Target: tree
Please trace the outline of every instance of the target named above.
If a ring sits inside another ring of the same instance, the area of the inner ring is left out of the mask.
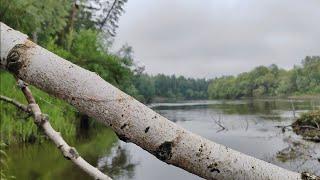
[[[134,84],[140,94],[144,95],[143,96],[142,102],[151,103],[152,100],[155,94],[155,88],[153,80],[146,74],[138,74],[134,79]]]
[[[210,98],[228,98],[255,97],[276,96],[296,94],[316,93],[320,93],[320,58],[317,56],[307,57],[302,61],[302,66],[296,66],[291,70],[286,70],[278,68],[277,66],[273,64],[268,67],[262,66],[256,67],[251,71],[242,73],[237,76],[233,78],[229,76],[225,76],[212,80],[209,86],[208,91]]]
[[[26,0],[0,0],[0,20],[8,23],[12,27],[18,29],[32,37],[34,41],[38,41],[38,37],[42,42],[47,35],[51,35],[57,32],[62,30],[66,24],[67,20],[68,12],[71,7],[71,0],[46,0],[42,1]],[[43,34],[46,33],[46,35]]]

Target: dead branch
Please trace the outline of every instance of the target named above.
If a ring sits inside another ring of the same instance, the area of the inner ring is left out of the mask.
[[[0,100],[4,101],[5,102],[9,103],[15,106],[19,109],[29,114],[33,113],[28,109],[29,108],[25,105],[17,101],[6,96],[0,95]]]
[[[211,116],[212,120],[213,119],[215,123],[216,124],[222,129],[217,130],[217,133],[225,130],[228,131],[228,129],[224,126],[222,124],[221,120],[221,116],[219,113],[219,117],[218,120]]]
[[[59,132],[55,131],[48,120],[49,120],[48,116],[42,113],[40,108],[36,102],[35,99],[32,94],[26,83],[25,84],[22,80],[18,80],[18,85],[27,99],[29,106],[25,109],[30,109],[29,111],[33,113],[35,123],[44,130],[44,133],[55,143],[58,148],[63,153],[64,157],[70,160],[74,163],[81,169],[91,176],[96,179],[103,180],[111,180],[111,178],[104,174],[95,167],[91,165],[80,156],[74,147],[70,147],[65,141],[62,137]],[[15,102],[14,104],[17,105],[21,105],[20,107],[26,108],[25,107],[25,105],[22,105],[14,101],[7,101],[11,99],[1,98],[2,99],[6,99],[6,101],[9,102]]]

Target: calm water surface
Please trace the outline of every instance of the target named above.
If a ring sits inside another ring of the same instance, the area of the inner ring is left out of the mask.
[[[284,131],[276,126],[288,125],[292,123],[294,114],[292,110],[292,104],[290,100],[248,100],[226,101],[199,101],[176,103],[170,103],[154,104],[150,105],[154,110],[183,127],[202,136],[219,143],[244,153],[288,169],[301,172],[306,171],[320,175],[320,144],[305,141],[300,137],[296,135],[289,129]],[[91,130],[87,138],[77,138],[72,142],[84,158],[115,179],[136,179],[134,180],[163,179],[192,180],[200,178],[173,166],[161,162],[145,151],[133,144],[120,142],[115,135],[110,129],[98,130],[98,132]],[[91,179],[79,170],[70,162],[65,160],[57,149],[50,143],[46,143],[23,146],[15,146],[8,149],[10,173],[20,179]],[[314,108],[319,108],[320,100],[303,100],[292,103],[296,110],[295,115]]]

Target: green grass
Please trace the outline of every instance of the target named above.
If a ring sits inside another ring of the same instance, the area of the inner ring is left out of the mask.
[[[43,140],[43,135],[38,129],[34,123],[32,117],[26,118],[27,114],[19,110],[14,106],[5,102],[0,101],[1,112],[0,116],[1,138],[7,144],[23,142],[30,142],[39,141]],[[76,110],[71,106],[63,101],[57,99],[40,90],[30,86],[34,96],[42,111],[44,113],[49,115],[51,125],[58,131],[61,132],[62,136],[68,139],[76,134]],[[22,103],[27,104],[25,98],[20,89],[16,87],[16,82],[12,75],[6,72],[0,71],[0,94],[14,99]]]

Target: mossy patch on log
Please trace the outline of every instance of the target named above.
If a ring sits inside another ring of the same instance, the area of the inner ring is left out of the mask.
[[[302,114],[292,125],[294,132],[302,136],[303,136],[304,139],[309,140],[316,142],[320,142],[320,110],[315,110],[317,111],[312,111],[305,113]]]

